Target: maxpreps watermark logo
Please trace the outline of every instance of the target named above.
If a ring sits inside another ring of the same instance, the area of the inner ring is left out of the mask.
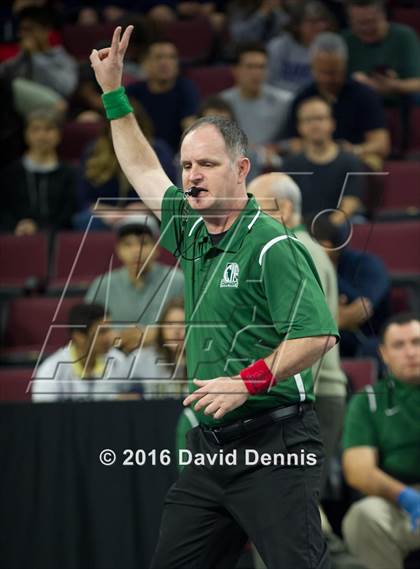
[[[223,274],[223,278],[220,283],[220,287],[232,287],[237,288],[239,285],[238,277],[239,273],[239,264],[231,262],[233,263],[228,263],[225,269]]]

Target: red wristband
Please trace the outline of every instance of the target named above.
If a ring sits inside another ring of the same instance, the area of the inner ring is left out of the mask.
[[[250,366],[241,370],[240,375],[244,382],[250,394],[254,395],[262,392],[266,392],[270,387],[276,383],[275,377],[263,359],[260,359]]]

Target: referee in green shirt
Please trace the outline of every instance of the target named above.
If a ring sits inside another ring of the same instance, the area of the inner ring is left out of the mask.
[[[129,25],[121,38],[121,28],[116,28],[110,48],[91,52],[91,62],[102,91],[107,116],[110,120],[114,146],[122,169],[145,203],[161,218],[161,244],[177,256],[185,275],[186,349],[190,394],[183,403],[194,408],[200,424],[188,433],[188,464],[168,494],[163,514],[160,537],[152,564],[153,569],[233,567],[248,536],[253,541],[269,569],[327,569],[330,565],[318,511],[319,482],[323,453],[318,424],[313,407],[313,382],[310,367],[337,343],[338,334],[334,320],[328,310],[316,270],[304,246],[273,219],[260,210],[254,198],[246,193],[246,178],[251,164],[246,156],[246,137],[234,121],[213,117],[198,120],[184,134],[180,151],[184,192],[172,185],[138,126],[121,83],[123,59],[132,29]]]

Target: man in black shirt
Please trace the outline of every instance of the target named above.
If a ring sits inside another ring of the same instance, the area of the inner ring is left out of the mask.
[[[75,174],[72,167],[59,161],[57,150],[60,140],[60,131],[56,116],[52,112],[40,109],[31,113],[28,117],[25,132],[25,140],[28,148],[23,157],[1,171],[3,183],[2,192],[2,207],[0,222],[2,229],[13,232],[18,235],[33,234],[40,230],[57,230],[70,228],[72,216],[75,212],[76,197],[75,190]]]
[[[283,170],[291,175],[300,188],[302,195],[302,209],[304,217],[312,219],[315,215],[326,210],[336,210],[325,212],[335,224],[343,223],[344,219],[341,210],[349,218],[361,210],[364,180],[363,173],[366,169],[359,158],[352,153],[341,149],[332,137],[335,127],[331,106],[319,96],[303,100],[298,107],[297,112],[298,131],[304,144],[304,151],[285,160],[283,164]]]

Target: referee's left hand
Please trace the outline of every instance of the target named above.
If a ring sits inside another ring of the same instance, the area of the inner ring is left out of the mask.
[[[249,393],[245,385],[240,376],[234,377],[221,377],[210,380],[201,380],[195,379],[194,382],[199,388],[193,393],[187,396],[183,402],[185,407],[197,401],[194,407],[195,412],[204,408],[205,415],[213,415],[213,419],[220,419],[227,413],[240,406],[248,399]]]

